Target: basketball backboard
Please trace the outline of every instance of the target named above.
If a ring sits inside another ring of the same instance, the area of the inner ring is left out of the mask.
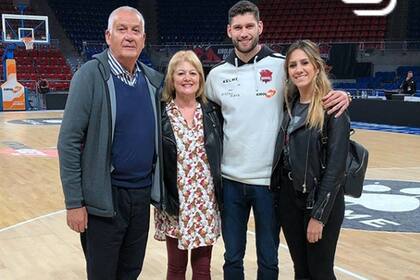
[[[2,14],[2,41],[8,43],[22,43],[22,38],[27,37],[32,38],[34,43],[43,44],[48,44],[50,40],[49,35],[48,16],[29,15],[9,14]]]

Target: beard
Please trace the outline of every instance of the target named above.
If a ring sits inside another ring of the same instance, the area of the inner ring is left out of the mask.
[[[248,47],[241,47],[240,43],[238,40],[234,39],[232,39],[232,43],[233,43],[235,49],[242,53],[246,54],[251,52],[252,51],[257,47],[259,39],[259,37],[257,34],[251,41],[251,45]]]

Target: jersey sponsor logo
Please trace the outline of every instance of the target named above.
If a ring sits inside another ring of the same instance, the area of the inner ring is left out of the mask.
[[[241,95],[238,93],[233,92],[233,89],[232,91],[224,92],[221,93],[221,96],[224,97],[229,97],[231,98],[238,97]]]
[[[23,87],[19,85],[14,86],[13,88],[9,88],[5,87],[4,90],[7,91],[13,91],[11,92],[16,93],[22,90]]]
[[[267,69],[264,69],[259,72],[260,76],[260,80],[265,83],[267,83],[272,81],[272,76],[273,72]]]
[[[277,92],[278,91],[274,88],[267,90],[267,92],[258,92],[257,91],[256,96],[262,96],[268,98],[270,98],[274,96]]]
[[[350,228],[366,230],[401,232],[420,232],[420,223],[418,223],[420,216],[420,182],[411,182],[387,180],[365,180],[363,192],[360,198],[345,197],[346,208],[343,228]]]
[[[221,82],[224,84],[231,83],[237,81],[238,81],[238,77],[233,77],[235,78],[225,79]]]
[[[266,97],[269,98],[273,97],[277,92],[277,91],[274,87],[273,89],[269,89],[266,93]]]

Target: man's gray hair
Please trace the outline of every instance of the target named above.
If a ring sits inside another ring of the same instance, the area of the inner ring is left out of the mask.
[[[142,24],[142,33],[144,33],[145,29],[145,23],[143,15],[135,8],[128,6],[122,6],[118,8],[117,8],[110,13],[108,20],[108,25],[107,29],[110,33],[112,30],[113,25],[115,18],[118,12],[125,11],[134,13],[138,15]]]

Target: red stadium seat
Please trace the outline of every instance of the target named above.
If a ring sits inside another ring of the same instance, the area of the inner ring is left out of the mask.
[[[284,0],[280,2],[277,0],[269,0],[265,1],[260,1],[259,5],[261,13],[261,17],[264,22],[265,28],[271,30],[273,28],[278,31],[277,35],[268,34],[264,39],[280,38],[280,40],[290,41],[291,39],[302,38],[312,38],[316,40],[341,41],[347,41],[374,38],[381,40],[384,39],[386,27],[386,17],[359,17],[354,14],[350,6],[336,0],[319,0],[315,1],[309,0],[303,0],[299,1],[291,0]],[[271,16],[274,5],[278,7],[276,12],[279,16],[276,18]],[[305,33],[310,32],[311,34]]]

